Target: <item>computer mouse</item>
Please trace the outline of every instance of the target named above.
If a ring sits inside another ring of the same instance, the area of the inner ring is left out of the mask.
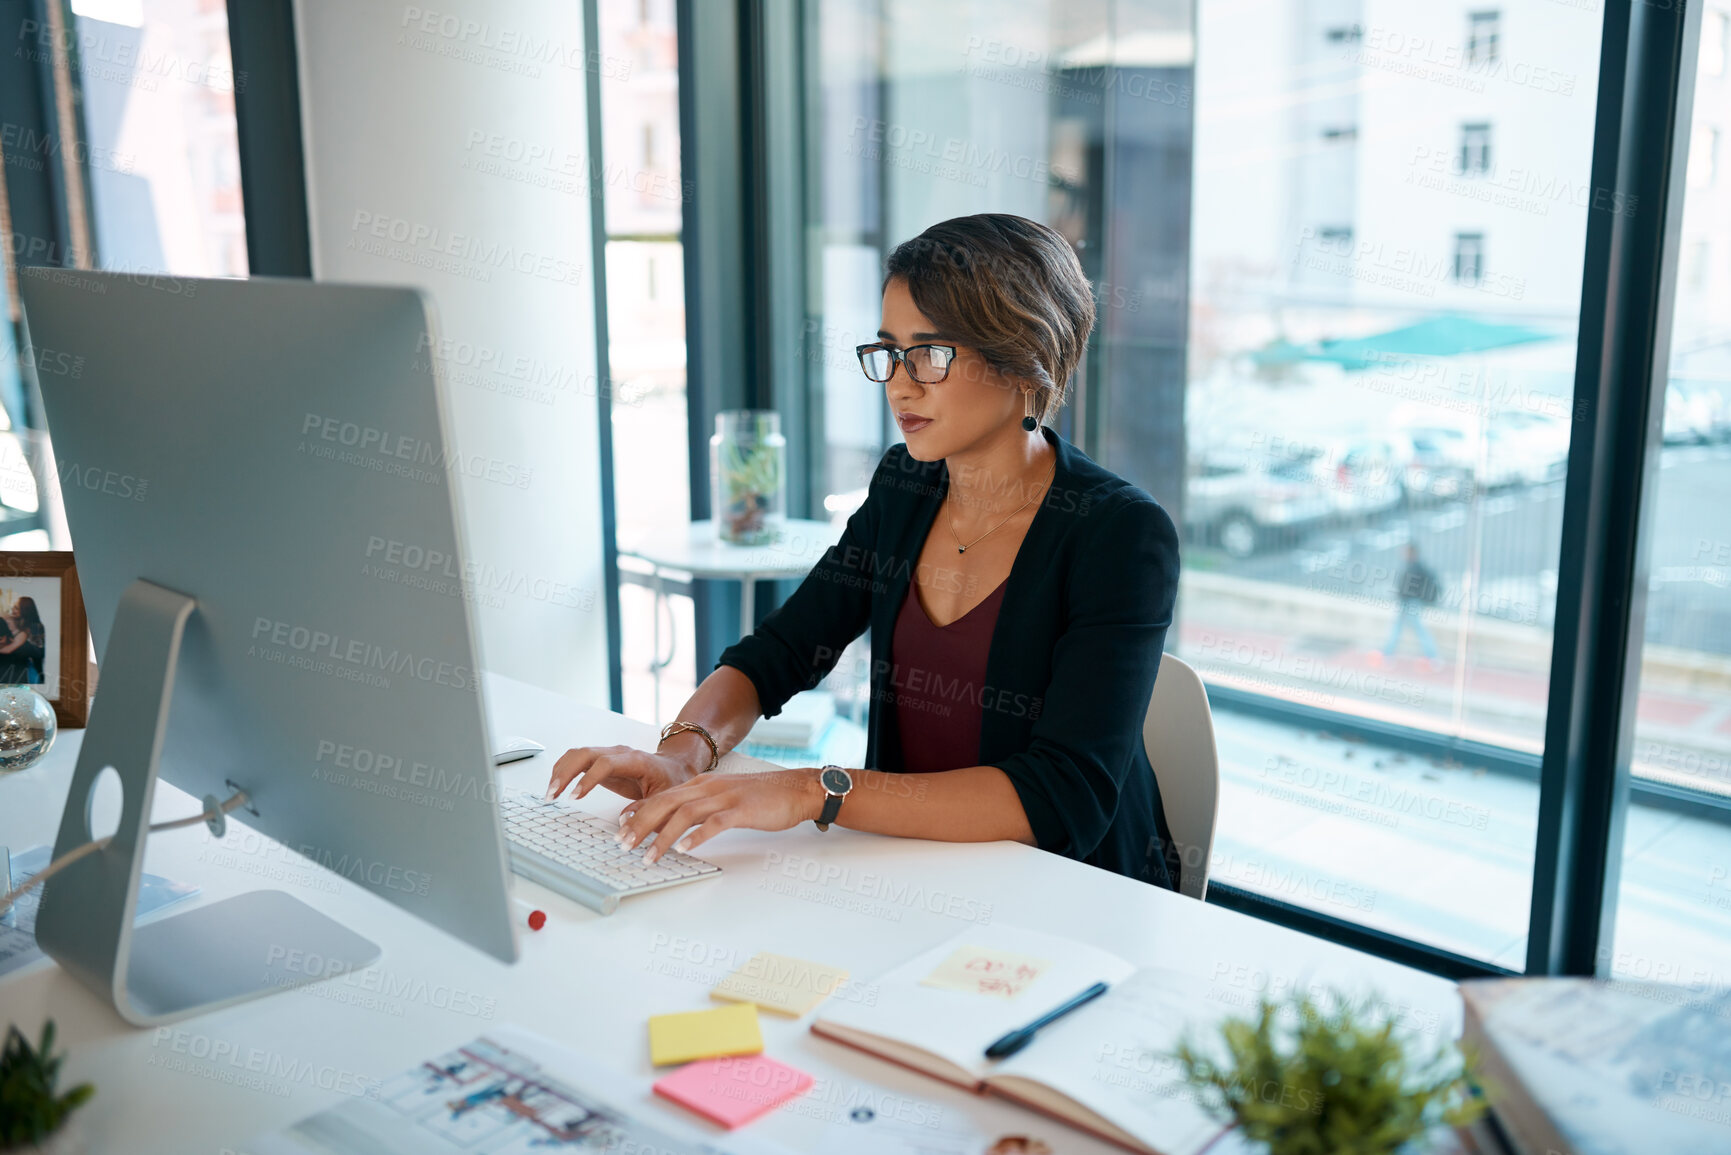
[[[546,748],[541,744],[530,739],[518,736],[503,738],[493,756],[495,767],[534,757],[544,752]]]

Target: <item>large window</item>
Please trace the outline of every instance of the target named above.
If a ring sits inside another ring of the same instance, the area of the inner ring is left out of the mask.
[[[225,4],[220,0],[72,0],[69,14],[59,6],[32,17],[19,12],[7,67],[29,77],[38,99],[22,100],[13,88],[0,139],[6,162],[6,271],[1,292],[11,334],[0,354],[0,549],[38,549],[67,544],[46,433],[39,428],[17,360],[17,277],[20,266],[64,265],[153,274],[242,277],[248,271],[233,95],[245,82],[230,61]]]
[[[248,78],[235,72],[230,58],[226,6],[223,0],[74,0],[76,57],[79,66],[88,178],[97,266],[116,271],[204,276],[244,276],[248,273],[234,98]]]
[[[1360,0],[1112,0],[1083,7],[1051,0],[933,6],[908,0],[816,0],[808,5],[809,380],[814,491],[836,515],[854,508],[894,428],[848,351],[876,329],[883,254],[932,223],[962,213],[1008,210],[1048,222],[1073,242],[1096,289],[1100,317],[1075,399],[1054,421],[1060,433],[1152,493],[1179,520],[1185,537],[1179,615],[1168,646],[1200,669],[1213,691],[1226,775],[1215,880],[1515,969],[1524,962],[1572,406],[1601,28],[1597,6]],[[1352,719],[1386,736],[1376,744],[1340,736]]]

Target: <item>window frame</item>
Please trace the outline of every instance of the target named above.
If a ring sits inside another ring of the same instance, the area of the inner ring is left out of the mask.
[[[602,521],[603,576],[609,675],[609,705],[614,712],[623,712],[623,628],[620,601],[621,574],[617,536],[615,461],[612,430],[613,371],[611,361],[606,266],[607,235],[605,197],[593,195],[588,196],[594,326],[598,381],[606,384],[596,389],[598,410],[598,459]],[[600,67],[585,68],[585,132],[588,186],[591,190],[606,189]],[[589,60],[597,60],[599,49],[599,0],[583,0],[583,37]],[[246,0],[228,0],[232,6]]]
[[[1574,561],[1559,570],[1526,973],[1609,976],[1628,810],[1649,564],[1646,525],[1653,504],[1681,240],[1686,173],[1702,18],[1700,5],[1663,9],[1643,4],[1618,4],[1605,7],[1590,185],[1611,195],[1589,212],[1577,354],[1574,421],[1565,486],[1561,557]],[[1642,204],[1641,213],[1617,214],[1615,205]]]
[[[231,58],[235,76],[246,80],[236,86],[234,96],[249,274],[307,278],[312,276],[310,229],[300,107],[294,22],[291,0],[228,0],[227,13]]]

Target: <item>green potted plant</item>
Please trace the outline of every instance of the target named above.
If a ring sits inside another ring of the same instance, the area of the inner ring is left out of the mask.
[[[67,1122],[74,1111],[92,1097],[95,1089],[88,1083],[80,1084],[59,1095],[55,1090],[63,1057],[52,1054],[55,1029],[52,1019],[44,1024],[40,1045],[33,1047],[16,1026],[10,1026],[0,1057],[0,1154],[70,1155],[76,1142]]]
[[[1184,1038],[1172,1054],[1183,1077],[1198,1090],[1203,1108],[1274,1155],[1390,1155],[1438,1125],[1465,1126],[1485,1110],[1476,1057],[1448,1042],[1429,1050],[1399,1030],[1392,1009],[1373,996],[1355,1000],[1337,992],[1318,999],[1307,992],[1282,1001],[1263,997],[1251,1019],[1232,1018],[1221,1025],[1218,1041],[1225,1051]]]

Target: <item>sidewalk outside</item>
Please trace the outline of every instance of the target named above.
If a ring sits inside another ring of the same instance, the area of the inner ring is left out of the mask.
[[[1365,715],[1535,753],[1542,751],[1550,674],[1550,628],[1468,616],[1464,632],[1459,611],[1425,609],[1422,617],[1438,642],[1441,663],[1425,661],[1412,641],[1390,661],[1379,653],[1397,609],[1392,596],[1357,598],[1277,583],[1190,571],[1181,585],[1175,650],[1213,683],[1282,696],[1321,708]],[[1634,760],[1635,774],[1731,797],[1731,659],[1669,647],[1649,646],[1644,652]]]

